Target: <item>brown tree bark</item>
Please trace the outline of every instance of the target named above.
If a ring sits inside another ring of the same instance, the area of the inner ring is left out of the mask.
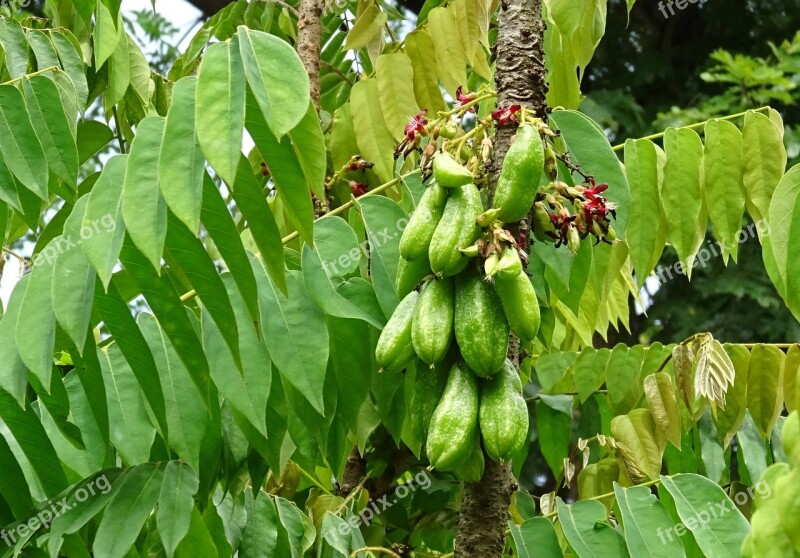
[[[320,83],[320,48],[322,28],[321,24],[322,6],[322,0],[301,0],[299,10],[297,52],[308,74],[310,82],[310,92],[312,101],[319,113]]]
[[[547,86],[543,61],[544,25],[542,18],[542,0],[501,0],[496,48],[497,61],[495,78],[498,95],[498,108],[517,104],[535,111],[537,116],[545,118]],[[455,545],[455,558],[503,558],[511,497],[517,486],[509,463],[498,463],[485,456],[486,466],[480,483],[467,484],[464,490]],[[508,125],[497,130],[494,142],[494,159],[492,167],[492,184],[496,183],[504,159],[516,130],[516,126]],[[519,359],[519,341],[512,336],[509,347],[509,357],[517,366]]]

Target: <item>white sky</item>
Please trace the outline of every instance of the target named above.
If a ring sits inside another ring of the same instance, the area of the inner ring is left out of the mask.
[[[184,37],[189,30],[197,21],[201,14],[194,6],[184,0],[156,0],[155,9],[178,29],[177,38]],[[20,266],[18,260],[8,255],[7,260],[0,283],[0,298],[5,308],[12,290],[20,276]],[[152,10],[153,6],[150,0],[123,0],[122,5],[123,12],[127,12],[146,9]],[[33,245],[22,248],[23,256],[29,257]],[[193,34],[193,32],[186,37],[185,42],[189,40]]]

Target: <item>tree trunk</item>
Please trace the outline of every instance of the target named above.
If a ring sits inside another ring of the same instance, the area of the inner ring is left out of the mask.
[[[321,32],[321,0],[301,0],[299,11],[297,52],[308,74],[310,82],[310,91],[311,99],[319,113],[320,83],[320,54]]]
[[[498,108],[516,104],[534,110],[537,116],[545,117],[547,87],[543,63],[544,23],[541,18],[542,0],[501,0],[496,49],[497,58],[495,79],[498,93]],[[497,463],[485,455],[486,467],[480,483],[465,485],[455,546],[455,558],[502,558],[505,545],[505,535],[511,497],[517,486],[512,474],[510,463]],[[492,185],[496,184],[502,164],[516,129],[512,124],[497,130],[494,143],[494,161],[492,167]],[[518,366],[519,354],[519,341],[512,337],[509,347],[509,358]]]

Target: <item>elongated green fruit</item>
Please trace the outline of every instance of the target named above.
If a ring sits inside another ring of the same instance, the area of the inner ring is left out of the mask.
[[[544,154],[543,143],[538,131],[535,126],[529,125],[520,127],[517,131],[516,136],[505,157],[495,193],[494,206],[499,210],[497,217],[501,222],[514,222],[519,220],[529,213],[534,203],[544,165]]]
[[[409,293],[416,288],[419,283],[427,276],[431,274],[430,264],[426,255],[419,259],[410,261],[401,257],[399,261],[395,285],[396,290],[399,297],[403,298]]]
[[[506,357],[508,346],[509,325],[503,310],[501,301],[493,287],[487,283],[474,271],[469,271],[458,276],[456,282],[455,313],[455,332],[456,340],[465,361],[476,374],[482,377],[490,377],[501,368]]]
[[[468,459],[476,443],[479,401],[477,380],[473,373],[464,364],[456,364],[451,370],[441,399],[434,412],[430,425],[426,449],[431,466],[444,471],[454,471]]]
[[[505,360],[501,372],[491,379],[482,384],[480,394],[480,407],[479,416],[480,428],[486,453],[495,461],[507,461],[521,449],[528,437],[529,417],[526,403],[522,395],[522,385],[518,374],[514,366],[509,360]]]
[[[427,255],[432,236],[442,216],[447,198],[447,190],[434,181],[426,190],[422,196],[407,225],[403,232],[400,242],[400,253],[402,257],[411,260],[419,259]]]
[[[507,247],[503,252],[495,270],[495,274],[497,277],[505,280],[512,279],[522,272],[522,264],[516,247]]]
[[[513,279],[507,279],[497,275],[494,285],[496,291],[500,299],[511,329],[524,343],[531,343],[535,338],[540,325],[540,308],[534,288],[527,274],[520,271]]]
[[[485,461],[483,451],[479,442],[476,442],[471,453],[466,460],[455,472],[456,476],[462,481],[470,483],[476,483],[480,481],[483,476],[485,465]]]
[[[419,358],[424,362],[432,365],[443,360],[452,341],[454,324],[454,286],[452,278],[445,278],[440,280],[432,280],[423,289],[415,308],[411,330],[411,337],[414,350]]]
[[[403,428],[404,432],[408,429],[413,439],[423,442],[427,439],[430,424],[433,414],[441,399],[447,380],[449,371],[452,367],[452,359],[447,358],[430,369],[423,367],[418,367],[413,384],[412,393],[408,408],[407,423]]]
[[[411,338],[412,321],[415,307],[419,297],[417,291],[411,291],[398,305],[380,335],[376,349],[376,360],[380,368],[391,370],[401,370],[413,358],[414,354]]]
[[[483,206],[480,194],[474,184],[469,184],[453,189],[446,203],[444,213],[435,230],[430,243],[429,252],[431,268],[436,275],[445,276],[456,275],[465,268],[470,259],[458,250],[474,244],[481,235],[481,229],[476,220],[483,210]]]
[[[472,173],[465,167],[461,165],[448,153],[443,152],[436,155],[433,162],[433,175],[435,180],[442,186],[446,188],[456,188],[473,182],[473,178]]]

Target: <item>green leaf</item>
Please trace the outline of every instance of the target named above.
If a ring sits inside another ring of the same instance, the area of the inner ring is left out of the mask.
[[[703,171],[703,146],[699,136],[693,130],[684,128],[680,129],[670,128],[665,133],[664,142],[667,158],[664,173],[664,182],[662,188],[662,201],[667,220],[668,239],[680,258],[684,273],[690,278],[696,255],[705,236],[707,216],[702,197]]]
[[[657,479],[660,473],[662,465],[662,457],[665,443],[657,429],[652,413],[647,409],[638,408],[625,415],[621,415],[613,418],[610,426],[611,434],[622,448],[620,452],[629,478],[636,483],[646,478]]]
[[[145,407],[141,389],[133,370],[118,346],[115,344],[97,352],[105,384],[110,426],[110,439],[124,462],[130,465],[136,465],[148,461],[155,434],[155,430],[151,424]],[[158,369],[153,367],[153,373],[158,374]]]
[[[557,502],[558,518],[567,540],[579,558],[602,558],[625,557],[629,556],[623,537],[607,522],[607,514],[606,509],[600,501],[592,500],[579,501],[572,505],[566,505],[559,496]]]
[[[199,480],[194,470],[186,464],[178,461],[169,461],[166,466],[158,502],[157,521],[158,531],[168,557],[172,557],[181,540],[190,532],[190,526],[194,504],[193,497],[199,487]]]
[[[161,385],[156,365],[148,346],[127,305],[119,292],[116,282],[111,282],[106,293],[100,286],[96,284],[94,303],[100,317],[115,340],[114,347],[119,349],[129,365],[154,416],[159,427],[159,431],[166,440],[168,432],[163,391]]]
[[[0,18],[0,45],[5,54],[5,67],[6,67],[11,79],[16,79],[21,77],[26,74],[28,66],[28,47],[22,27],[15,19],[9,18]]]
[[[157,271],[161,271],[161,261],[167,230],[167,207],[159,189],[158,168],[158,159],[164,132],[165,119],[161,117],[148,117],[140,122],[128,156],[122,195],[122,214],[127,231],[135,245],[142,252]]]
[[[564,466],[564,458],[568,456],[571,437],[573,397],[568,395],[547,395],[541,394],[536,406],[536,425],[538,432],[540,449],[549,467],[556,475],[560,475]]]
[[[762,236],[764,262],[772,281],[795,317],[800,319],[800,285],[798,278],[800,274],[800,262],[796,240],[800,225],[800,164],[789,170],[777,186],[769,208],[769,233]]]
[[[54,266],[54,278],[51,289],[54,314],[60,326],[78,348],[83,349],[91,321],[92,303],[97,275],[84,254],[77,246],[92,237],[112,234],[105,220],[83,225],[85,213],[89,196],[82,196],[75,205],[64,226],[63,237],[66,243],[76,242],[76,246],[56,255]]]
[[[373,169],[375,173],[382,182],[390,181],[394,173],[394,167],[393,152],[395,144],[391,134],[386,125],[380,102],[380,98],[377,80],[373,79],[360,80],[353,86],[351,94],[351,111],[356,138],[362,157],[375,165]]]
[[[679,538],[673,538],[669,533],[674,527],[671,518],[662,503],[652,494],[650,489],[645,487],[636,487],[624,488],[614,482],[614,490],[617,504],[621,512],[625,538],[630,553],[637,557],[669,558],[685,556],[684,548]],[[655,539],[654,534],[658,535],[660,540]],[[668,538],[663,537],[666,531]]]
[[[359,529],[352,528],[346,519],[339,517],[330,511],[326,511],[321,524],[317,555],[323,558],[348,558],[356,551],[366,546],[363,536]]]
[[[36,66],[40,71],[46,68],[59,67],[59,60],[54,46],[45,32],[40,30],[31,29],[26,31],[26,36],[30,47],[34,54],[36,61]]]
[[[631,259],[636,272],[638,283],[642,285],[659,260],[664,248],[666,239],[666,220],[660,202],[660,190],[663,179],[664,155],[655,144],[648,140],[626,140],[625,145],[625,170],[631,192],[631,212],[627,235]]]
[[[309,106],[309,78],[299,58],[293,48],[285,41],[273,35],[239,26],[237,34],[241,59],[247,81],[266,122],[274,134],[280,138],[295,127],[306,114]]]
[[[411,61],[407,55],[401,53],[384,54],[378,57],[375,66],[380,102],[386,124],[390,133],[396,142],[400,142],[405,136],[404,129],[410,118],[421,112],[414,98],[413,79],[413,69]]]
[[[22,94],[18,89],[10,85],[0,85],[0,151],[8,168],[20,183],[43,200],[48,201],[48,170],[46,156],[29,117]]]
[[[681,415],[670,375],[664,371],[649,375],[644,380],[644,389],[648,404],[653,415],[656,424],[662,433],[677,449],[681,450]]]
[[[135,467],[119,484],[113,496],[106,507],[96,533],[93,545],[93,554],[110,558],[124,558],[131,549],[157,501],[158,501],[164,475],[164,471],[160,464],[147,463]]]
[[[62,237],[58,237],[46,246],[41,256],[37,258],[21,304],[16,330],[17,347],[22,361],[34,375],[38,377],[43,385],[49,386],[54,359],[53,359],[55,335],[55,316],[52,305],[51,286],[54,279],[54,258],[60,251],[70,249],[69,244],[65,244]]]
[[[345,45],[346,49],[358,50],[366,46],[374,40],[382,35],[383,29],[386,24],[388,17],[379,7],[373,4],[368,6],[359,16],[352,28],[348,33]]]
[[[196,110],[197,136],[202,150],[211,166],[227,184],[233,183],[241,154],[244,126],[246,81],[240,53],[236,40],[211,44],[206,51],[199,68],[196,92]]]
[[[462,47],[460,38],[456,11],[450,7],[438,7],[431,10],[428,15],[427,29],[432,38],[436,57],[436,66],[440,81],[448,93],[454,98],[458,86],[467,84],[466,68],[467,56]]]
[[[193,234],[197,235],[201,216],[204,168],[205,160],[196,136],[195,127],[195,93],[197,81],[196,77],[185,77],[174,84],[172,92],[172,103],[167,114],[163,141],[158,163],[158,179],[161,192],[168,207],[189,229]]]
[[[265,558],[276,555],[275,552],[279,544],[288,545],[287,534],[280,524],[275,504],[271,496],[260,492],[255,495],[249,488],[245,493],[245,503],[247,514],[247,523],[243,533],[239,551],[242,558]]]
[[[79,160],[81,164],[85,163],[88,159],[95,155],[114,138],[114,133],[109,127],[99,121],[91,120],[83,120],[77,124],[77,143],[79,155]]]
[[[22,520],[28,518],[33,503],[27,481],[22,470],[5,438],[0,437],[0,458],[4,464],[4,474],[0,476],[0,494],[14,515],[15,519]]]
[[[195,506],[191,509],[189,531],[177,547],[175,554],[178,558],[215,558],[219,556],[213,539],[200,513]]]
[[[108,61],[107,66],[108,86],[103,93],[103,99],[104,107],[107,113],[112,111],[113,106],[122,101],[129,88],[131,81],[130,55],[127,35],[121,27],[121,32],[116,47]]]
[[[55,47],[59,57],[62,69],[69,76],[75,87],[79,109],[82,113],[88,100],[89,92],[85,69],[85,65],[82,58],[82,54],[76,46],[77,40],[68,29],[53,29],[49,31],[51,39]]]
[[[642,380],[638,376],[645,358],[644,347],[637,345],[630,348],[622,344],[618,344],[611,352],[606,371],[606,380],[609,402],[615,415],[623,414],[633,409],[642,395]]]
[[[669,477],[661,476],[662,485],[674,499],[677,512],[685,527],[692,533],[705,556],[726,557],[740,557],[742,542],[750,529],[750,525],[734,504],[716,483],[696,474],[686,473]]]
[[[598,183],[606,183],[610,185],[606,193],[609,200],[617,205],[617,216],[612,225],[620,239],[626,239],[631,206],[631,192],[622,166],[607,139],[597,124],[588,117],[575,110],[553,111],[552,119],[562,132],[562,136],[569,150],[572,162],[579,164],[584,172],[593,176]]]
[[[800,345],[794,344],[788,349],[784,363],[783,383],[784,401],[788,412],[790,413],[797,409],[797,402],[798,394],[797,385],[800,378]]]
[[[767,439],[771,432],[783,407],[783,369],[784,353],[776,347],[769,345],[757,344],[752,348],[749,365],[747,385],[747,407],[763,439]]]
[[[177,456],[196,469],[200,468],[200,452],[206,425],[207,414],[203,399],[192,384],[192,377],[180,359],[155,316],[147,313],[140,313],[137,317],[137,322],[150,348],[158,369],[165,398],[170,446],[175,449]]]
[[[519,558],[559,558],[563,556],[555,530],[551,522],[546,518],[536,517],[527,520],[519,526],[509,521],[509,527]]]
[[[399,258],[399,248],[400,234],[398,226],[405,218],[405,213],[397,203],[387,197],[379,196],[372,196],[357,200],[356,206],[359,210],[363,219],[370,247],[370,276],[381,307],[388,319],[399,301],[395,288],[395,282]]]
[[[301,146],[294,146],[292,133],[279,140],[269,129],[251,94],[247,103],[247,129],[266,163],[279,194],[284,201],[290,222],[306,242],[312,242],[313,236],[312,232],[314,215],[313,204],[310,193],[312,183],[306,176],[302,161],[297,155],[297,151]],[[310,124],[304,120],[300,127]]]
[[[610,350],[606,348],[600,349],[596,349],[588,347],[583,349],[576,359],[573,366],[573,378],[576,390],[579,396],[581,403],[585,403],[593,393],[600,389],[605,382],[607,365],[611,354]]]
[[[737,434],[738,447],[741,451],[741,460],[744,464],[752,484],[756,484],[768,466],[767,459],[767,448],[764,440],[760,435],[758,429],[749,412],[746,412],[744,420]]]
[[[0,336],[4,341],[0,346],[0,362],[4,362],[0,369],[0,388],[12,396],[20,406],[25,406],[25,400],[28,372],[18,353],[16,338],[16,326],[18,322],[23,299],[32,275],[28,274],[19,279],[12,292],[0,324]]]
[[[61,104],[60,95],[57,87],[53,81],[43,76],[35,76],[23,81],[28,110],[35,131],[41,142],[44,149],[48,166],[53,173],[73,188],[77,185],[78,162],[78,154],[76,144],[66,115]]]
[[[259,295],[263,319],[261,325],[264,338],[272,360],[284,378],[302,394],[320,414],[324,414],[323,395],[323,388],[328,357],[328,334],[325,325],[324,316],[309,297],[303,284],[301,272],[290,270],[287,274],[288,297],[279,291],[271,279],[260,283]],[[254,267],[260,266],[261,262],[253,261]]]
[[[275,500],[278,516],[282,525],[287,532],[289,543],[291,550],[291,558],[302,558],[307,550],[313,545],[313,541],[315,537],[315,530],[313,525],[310,521],[298,508],[295,503],[278,496]],[[277,553],[277,555],[287,556],[285,554]]]
[[[747,198],[747,208],[753,220],[757,223],[767,216],[768,212],[779,182],[783,176],[786,162],[786,155],[781,133],[767,116],[753,111],[748,111],[745,117],[742,135],[743,143],[743,180]]]
[[[89,238],[83,239],[81,246],[84,254],[89,262],[96,271],[105,289],[108,289],[118,259],[125,233],[125,227],[122,215],[123,187],[127,164],[127,155],[115,155],[107,161],[100,176],[89,194],[82,225],[92,227],[99,224],[106,228],[106,232],[102,234],[92,234]]]
[[[718,410],[716,420],[717,428],[725,449],[729,446],[731,440],[739,429],[745,416],[747,401],[747,388],[750,353],[743,345],[729,344],[722,345],[734,366],[735,373],[733,385],[727,390],[725,409]]]
[[[283,245],[281,235],[274,216],[267,201],[265,193],[259,185],[247,160],[243,157],[240,162],[232,192],[236,205],[245,217],[249,229],[271,276],[281,290],[285,293],[286,289],[285,269]]]
[[[415,97],[421,108],[430,110],[431,115],[446,108],[439,85],[436,69],[436,63],[435,48],[430,34],[423,28],[419,28],[405,37],[406,54],[411,59],[413,70],[413,83]]]
[[[101,0],[96,3],[95,24],[93,39],[94,65],[98,70],[112,56],[122,38],[119,28],[122,27],[121,19],[116,18]]]
[[[150,103],[150,97],[151,71],[147,59],[132,37],[126,34],[128,55],[128,62],[130,78],[130,90],[134,93],[135,97],[145,110]]]
[[[704,199],[726,265],[729,255],[736,261],[739,243],[737,234],[741,228],[745,205],[745,194],[742,178],[743,169],[742,148],[742,134],[736,126],[728,121],[710,120],[705,127],[704,172],[705,179],[704,190]]]
[[[344,219],[337,216],[332,216],[316,221],[314,228],[314,246],[329,275],[333,277],[343,277],[356,271],[359,267],[359,263],[363,255],[356,234]]]

